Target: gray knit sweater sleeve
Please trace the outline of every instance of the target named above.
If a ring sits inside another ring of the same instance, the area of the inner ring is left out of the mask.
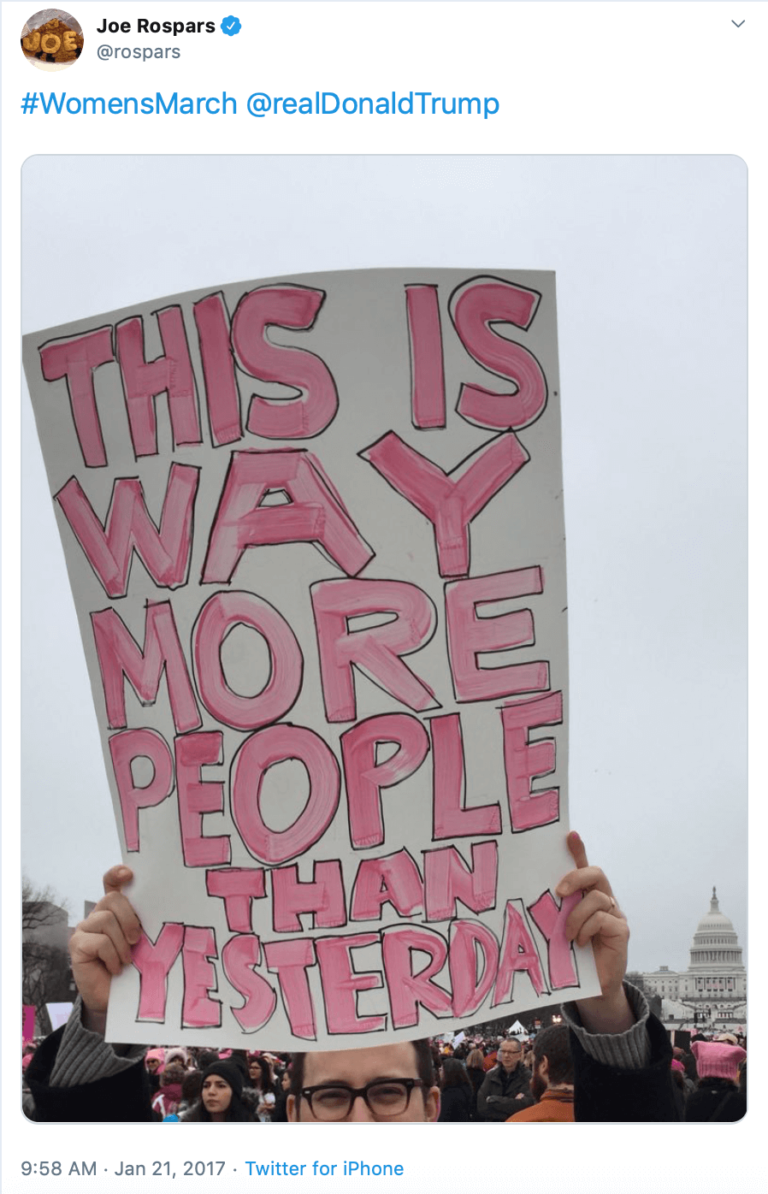
[[[146,1051],[146,1046],[132,1045],[114,1045],[106,1042],[100,1034],[86,1029],[82,1023],[82,1002],[79,995],[64,1031],[50,1079],[50,1085],[57,1087],[73,1087],[111,1076],[136,1064],[142,1059]]]
[[[631,1028],[621,1034],[594,1034],[587,1031],[582,1025],[576,1002],[565,1003],[561,1009],[565,1020],[588,1054],[600,1063],[620,1069],[632,1070],[645,1068],[650,1062],[651,1046],[647,1030],[647,1024],[650,1011],[648,1003],[643,993],[625,980],[624,988],[636,1022]]]

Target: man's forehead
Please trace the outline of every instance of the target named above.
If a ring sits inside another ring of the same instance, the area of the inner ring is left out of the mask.
[[[418,1077],[416,1052],[413,1044],[406,1042],[396,1044],[348,1050],[306,1053],[304,1065],[304,1086],[311,1086],[337,1080],[356,1087],[361,1086],[380,1077]]]

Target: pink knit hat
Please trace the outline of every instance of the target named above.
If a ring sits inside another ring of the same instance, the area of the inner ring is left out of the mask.
[[[145,1062],[150,1059],[155,1059],[160,1063],[157,1072],[159,1074],[163,1073],[165,1066],[165,1052],[163,1048],[158,1047],[149,1050],[145,1056]]]
[[[165,1049],[164,1058],[164,1063],[167,1068],[174,1060],[178,1060],[183,1068],[187,1067],[189,1059],[189,1055],[188,1050],[184,1047],[179,1046]]]
[[[681,1071],[681,1072],[685,1073],[685,1068],[683,1064],[679,1061],[677,1059],[673,1059],[670,1064],[672,1069]]]
[[[716,1077],[738,1082],[738,1065],[746,1058],[747,1054],[743,1048],[723,1043],[696,1041],[691,1044],[691,1050],[696,1060],[697,1070],[699,1078],[710,1077]]]

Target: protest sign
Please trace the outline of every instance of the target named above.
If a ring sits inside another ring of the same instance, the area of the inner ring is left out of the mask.
[[[35,1006],[23,1004],[22,1007],[22,1045],[24,1046],[33,1040],[35,1033]]]
[[[45,1005],[51,1024],[51,1030],[54,1031],[66,1023],[73,1009],[73,1004],[70,1000],[69,1002],[50,1002]]]
[[[560,902],[553,889],[566,869],[567,687],[566,595],[554,274],[416,269],[312,275],[241,283],[158,300],[26,337],[25,365],[79,619],[125,861],[136,874],[128,893],[144,926],[130,966],[112,986],[107,1034],[122,1041],[179,1040],[276,1048],[346,1047],[430,1035],[598,990],[591,952],[572,948],[563,927],[575,896]]]

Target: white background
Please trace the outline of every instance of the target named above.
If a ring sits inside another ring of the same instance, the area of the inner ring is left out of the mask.
[[[201,178],[193,163],[156,161],[149,179],[116,163],[87,189],[62,180],[58,264],[43,260],[44,283],[25,293],[26,330],[197,285],[312,268],[478,262],[557,269],[571,623],[571,815],[593,856],[613,878],[635,929],[630,966],[686,965],[686,948],[714,881],[745,943],[745,911],[726,900],[719,873],[730,867],[735,893],[744,873],[743,593],[743,163],[736,159],[546,160],[539,156],[479,162],[476,157],[422,159],[218,162]],[[741,154],[749,163],[752,212],[766,206],[765,163],[756,85],[767,29],[764,5],[749,5],[745,27],[733,29],[733,5],[369,5],[258,7],[260,44],[282,48],[269,65],[245,39],[214,39],[227,75],[215,79],[207,60],[206,92],[330,88],[350,95],[415,87],[501,97],[503,117],[485,123],[279,124],[274,121],[64,121],[16,116],[21,89],[41,85],[23,60],[14,64],[4,43],[4,576],[4,880],[6,893],[17,890],[18,806],[7,795],[18,789],[17,708],[19,687],[18,626],[18,408],[6,400],[17,386],[18,166],[35,152],[375,152]],[[739,1160],[692,1128],[579,1128],[567,1180],[572,1187],[639,1189],[675,1155],[674,1188],[699,1189],[704,1155],[710,1183],[717,1165],[749,1191],[753,1184],[746,1144],[761,1117],[753,1083],[750,1118],[730,1131]],[[516,1150],[514,1170],[498,1164],[498,1146],[469,1129],[464,1147],[439,1126],[440,1139],[390,1129],[386,1151],[408,1161],[408,1189],[532,1181],[548,1189],[538,1150]],[[3,1158],[16,1188],[19,1160],[39,1156],[43,1131],[48,1157],[72,1155],[72,1129],[34,1128],[19,1121],[16,1016],[5,1013]],[[80,93],[179,87],[202,93],[191,49],[176,74],[83,60]],[[109,802],[104,788],[105,820],[93,826],[90,890],[107,861]],[[136,1150],[136,1128],[108,1132],[114,1159]],[[103,782],[94,725],[91,774],[75,773],[90,795]],[[755,226],[750,243],[753,282],[765,268],[765,243]],[[60,549],[49,539],[45,585],[57,587]],[[352,1142],[370,1156],[380,1153],[382,1137],[367,1130]],[[194,1146],[176,1138],[179,1155],[211,1157],[197,1133]],[[78,744],[83,739],[88,697],[74,696]],[[5,965],[4,1006],[15,1007],[16,975]],[[320,1155],[336,1158],[352,1145],[326,1136]],[[46,492],[34,478],[34,444],[23,470],[30,491]],[[753,948],[749,979],[759,998],[762,961]],[[764,371],[763,348],[755,334],[751,368]],[[759,1016],[749,1056],[760,1066]],[[141,1159],[149,1159],[158,1135],[142,1139]],[[761,329],[765,316],[753,297],[752,326]],[[83,306],[73,309],[78,277],[84,280]],[[44,653],[54,673],[61,668],[48,641]],[[751,434],[760,443],[761,416],[754,410]],[[82,1146],[94,1147],[94,1130],[82,1129]],[[234,80],[236,62],[248,74],[240,89]]]

